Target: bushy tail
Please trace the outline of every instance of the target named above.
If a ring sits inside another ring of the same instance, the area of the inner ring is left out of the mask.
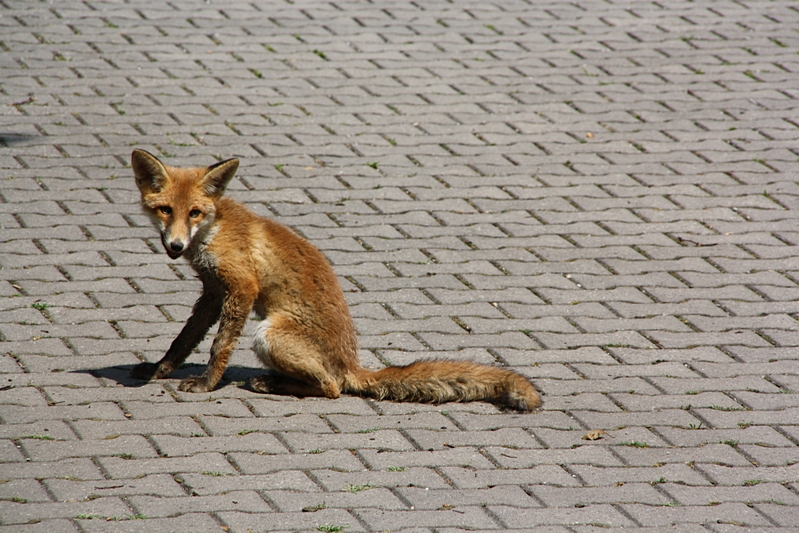
[[[432,403],[477,401],[483,400],[525,411],[530,411],[540,406],[541,400],[530,382],[523,376],[510,370],[468,362],[440,360],[429,360],[416,362],[406,366],[389,367],[375,372],[362,368],[357,375],[350,376],[342,392],[372,397],[381,400],[406,401]]]

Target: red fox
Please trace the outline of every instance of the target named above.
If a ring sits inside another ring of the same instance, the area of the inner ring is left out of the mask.
[[[254,378],[250,385],[256,392],[334,398],[344,393],[397,401],[441,402],[485,400],[524,411],[536,409],[541,401],[532,384],[523,376],[510,370],[468,362],[430,360],[374,371],[364,368],[358,361],[356,333],[342,289],[328,261],[317,248],[282,224],[257,216],[244,206],[222,195],[240,165],[237,159],[229,159],[204,168],[179,168],[167,166],[145,150],[134,150],[131,161],[143,207],[159,229],[163,245],[169,258],[186,257],[202,282],[203,289],[184,328],[158,363],[143,362],[132,369],[132,377],[143,379],[165,378],[183,363],[215,322],[220,324],[212,345],[209,363],[203,375],[186,378],[178,385],[181,391],[203,392],[212,390],[222,377],[251,309],[261,321],[256,329],[252,348],[263,364],[274,372]]]

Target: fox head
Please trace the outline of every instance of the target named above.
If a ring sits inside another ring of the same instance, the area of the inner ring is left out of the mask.
[[[146,151],[137,149],[132,152],[131,164],[141,196],[142,205],[160,231],[162,243],[169,257],[175,260],[190,249],[194,238],[208,230],[214,222],[217,203],[224,193],[226,187],[235,174],[239,164],[238,159],[229,159],[204,168],[178,168],[165,165],[154,156]]]

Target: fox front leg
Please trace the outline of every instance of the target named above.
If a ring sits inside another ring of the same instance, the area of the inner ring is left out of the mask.
[[[213,390],[223,375],[231,355],[243,330],[248,315],[254,300],[254,296],[229,293],[222,308],[219,329],[211,348],[211,356],[205,372],[199,376],[192,376],[183,380],[178,387],[180,391],[189,392],[207,392]]]
[[[186,324],[165,355],[158,363],[143,362],[133,368],[130,375],[135,378],[148,380],[163,378],[169,375],[187,359],[191,352],[202,340],[209,329],[220,317],[223,299],[221,295],[205,290],[194,306],[192,314]]]

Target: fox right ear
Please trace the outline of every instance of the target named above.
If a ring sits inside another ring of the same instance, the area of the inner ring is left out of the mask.
[[[137,149],[133,151],[131,158],[131,164],[135,177],[137,185],[142,195],[153,193],[160,191],[168,177],[168,173],[165,166],[153,155],[143,150]]]

